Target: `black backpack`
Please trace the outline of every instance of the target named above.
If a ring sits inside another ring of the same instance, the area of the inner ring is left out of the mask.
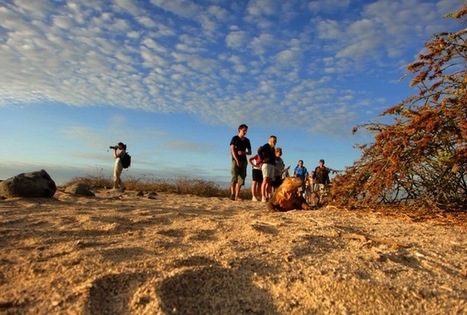
[[[125,152],[125,153],[122,158],[121,156],[121,161],[123,168],[127,168],[130,167],[131,163],[131,156],[127,153],[129,152]]]

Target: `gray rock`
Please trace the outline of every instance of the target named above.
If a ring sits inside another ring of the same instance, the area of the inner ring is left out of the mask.
[[[75,183],[71,185],[67,187],[66,186],[65,192],[68,193],[76,195],[80,195],[87,196],[95,197],[95,195],[89,188],[86,184],[82,183]]]
[[[149,192],[147,196],[148,199],[157,199],[157,193],[155,192]]]
[[[38,171],[27,173],[22,173],[7,179],[0,182],[0,198],[11,198],[15,197],[34,198],[49,198],[53,197],[57,189],[56,184],[45,170]]]

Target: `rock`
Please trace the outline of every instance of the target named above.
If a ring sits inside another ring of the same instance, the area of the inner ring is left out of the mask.
[[[65,189],[65,192],[68,193],[76,195],[80,195],[87,196],[95,197],[95,195],[89,188],[86,184],[82,183],[76,183],[69,186]]]
[[[149,192],[147,196],[148,199],[157,199],[157,193],[155,192]]]
[[[22,173],[0,182],[0,198],[11,198],[15,197],[34,198],[49,198],[53,197],[57,189],[56,184],[45,170],[38,171],[27,173]]]

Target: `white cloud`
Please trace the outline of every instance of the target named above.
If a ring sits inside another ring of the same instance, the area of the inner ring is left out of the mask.
[[[233,31],[228,34],[225,39],[228,47],[236,48],[240,48],[244,46],[246,42],[248,37],[246,32],[242,31]]]
[[[278,53],[276,57],[278,62],[280,63],[287,64],[291,63],[296,60],[298,55],[299,55],[298,51],[295,51],[290,49],[286,49]]]
[[[236,2],[211,1],[209,6],[197,1],[179,0],[153,0],[143,6],[131,0],[117,0],[111,7],[104,1],[72,2],[28,1],[12,1],[0,5],[0,69],[0,106],[25,103],[52,102],[75,106],[105,105],[159,112],[187,112],[212,123],[235,125],[244,119],[260,124],[270,123],[282,124],[284,115],[290,117],[284,124],[295,126],[313,119],[316,114],[336,103],[334,96],[339,96],[338,108],[348,110],[342,119],[353,119],[357,113],[362,96],[338,90],[339,84],[350,86],[359,74],[376,73],[399,69],[408,49],[413,52],[439,25],[441,11],[451,7],[447,1],[399,0],[381,0],[369,2],[358,9],[350,6],[350,1],[314,1],[272,2],[268,0],[249,1],[246,6]],[[250,117],[250,110],[260,108],[261,115]],[[309,130],[322,130],[327,122],[326,118],[319,123],[322,128],[314,127]]]
[[[257,17],[265,15],[273,15],[277,13],[278,7],[278,2],[266,0],[253,0],[249,1],[247,10],[249,14],[255,17]]]
[[[316,14],[322,12],[330,13],[333,12],[340,11],[348,8],[350,4],[350,0],[328,0],[324,1],[318,0],[313,0],[309,2],[308,7],[311,12]]]
[[[119,10],[123,10],[130,13],[135,16],[136,16],[140,15],[142,10],[131,0],[114,0],[114,4],[116,8],[117,12]]]
[[[199,15],[202,10],[201,6],[192,1],[182,0],[151,0],[152,4],[162,9],[170,12],[178,16],[186,18],[193,18]]]
[[[261,56],[272,50],[276,47],[280,45],[281,45],[281,40],[277,38],[273,35],[269,33],[262,33],[259,35],[252,39],[249,45],[251,47],[252,51],[255,55]]]

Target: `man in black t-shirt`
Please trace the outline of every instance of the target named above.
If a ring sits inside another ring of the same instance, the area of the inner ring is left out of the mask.
[[[230,194],[231,192],[230,200],[239,200],[240,189],[245,183],[247,172],[247,166],[248,164],[247,155],[251,155],[251,145],[249,139],[245,136],[248,130],[248,125],[243,124],[238,127],[238,134],[231,139],[230,146],[231,158],[232,156],[231,173],[232,177],[231,179]]]
[[[271,196],[272,192],[272,180],[274,176],[274,168],[276,159],[275,150],[275,146],[277,142],[277,136],[271,135],[267,143],[260,148],[258,153],[263,161],[262,167],[263,181],[261,188],[262,194],[262,202],[267,202]]]

